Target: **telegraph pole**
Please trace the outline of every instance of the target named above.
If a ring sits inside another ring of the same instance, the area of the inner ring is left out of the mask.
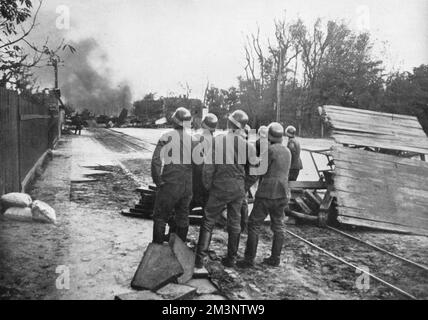
[[[281,92],[282,72],[282,48],[280,48],[279,51],[279,63],[278,67],[277,84],[277,101],[276,106],[277,110],[276,119],[277,122],[280,123],[281,115]]]

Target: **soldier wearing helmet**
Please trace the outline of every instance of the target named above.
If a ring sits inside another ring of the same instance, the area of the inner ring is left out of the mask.
[[[209,112],[204,118],[201,125],[202,130],[194,134],[193,139],[197,144],[197,147],[193,150],[197,152],[198,160],[194,155],[193,159],[193,192],[192,207],[199,206],[204,208],[208,198],[208,190],[206,190],[202,182],[202,169],[205,162],[212,164],[213,162],[212,156],[213,152],[213,135],[216,130],[218,123],[218,119],[216,115]]]
[[[186,241],[189,223],[189,207],[192,197],[192,166],[191,162],[192,146],[192,139],[189,130],[190,130],[191,114],[186,108],[178,108],[173,114],[171,119],[174,129],[167,132],[161,136],[154,151],[151,164],[151,171],[153,182],[157,185],[158,190],[154,207],[153,220],[153,242],[162,244],[165,239],[165,231],[167,221],[170,225],[170,232],[174,232],[184,241]],[[173,217],[173,211],[176,213]]]
[[[280,262],[280,256],[284,240],[284,210],[287,206],[289,194],[288,187],[288,175],[291,159],[291,153],[286,147],[282,145],[284,131],[281,124],[274,122],[269,125],[268,130],[268,134],[269,146],[267,151],[268,163],[268,167],[267,171],[261,178],[255,198],[254,206],[249,218],[248,227],[248,235],[245,253],[245,258],[237,263],[238,267],[246,268],[254,266],[254,261],[256,256],[259,236],[263,222],[269,213],[271,222],[271,228],[274,233],[271,256],[262,262],[272,266],[278,266]]]
[[[251,177],[246,169],[251,163],[254,164],[256,160],[255,152],[255,148],[249,144],[242,136],[242,131],[248,123],[248,116],[244,111],[236,110],[228,117],[228,129],[227,134],[215,137],[214,163],[211,165],[204,165],[203,172],[203,182],[205,186],[209,191],[209,197],[205,209],[205,214],[201,225],[196,255],[195,268],[201,268],[206,260],[211,239],[212,231],[219,215],[227,206],[228,254],[222,261],[225,266],[231,267],[235,266],[241,231],[241,207],[246,193],[249,188],[255,181],[254,177]],[[243,149],[245,154],[241,154]]]
[[[296,128],[292,126],[288,126],[285,131],[285,133],[288,137],[288,141],[287,146],[291,153],[292,157],[290,170],[289,175],[289,181],[296,181],[299,175],[300,170],[304,168],[303,167],[300,155],[301,149],[300,144],[295,137],[296,133]]]

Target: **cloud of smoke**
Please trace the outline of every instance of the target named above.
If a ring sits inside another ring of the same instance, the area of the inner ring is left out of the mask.
[[[80,110],[87,109],[97,114],[118,115],[123,108],[130,109],[132,96],[130,87],[127,83],[123,82],[116,85],[111,81],[107,66],[108,62],[104,54],[99,52],[100,50],[97,42],[93,39],[86,39],[76,43],[71,43],[78,51],[73,54],[68,52],[63,56],[64,64],[60,71],[60,86],[62,95],[67,102],[73,105],[76,110]]]

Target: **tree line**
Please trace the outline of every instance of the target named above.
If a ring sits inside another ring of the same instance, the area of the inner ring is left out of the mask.
[[[318,136],[320,132],[320,119],[317,113],[317,106],[328,104],[386,112],[414,115],[418,117],[424,129],[428,134],[428,66],[424,65],[414,68],[413,72],[402,72],[386,73],[382,59],[377,59],[373,52],[374,42],[368,32],[355,32],[345,23],[330,20],[326,22],[320,19],[310,26],[299,19],[289,23],[284,20],[274,20],[274,39],[262,39],[260,29],[246,37],[244,75],[238,78],[238,86],[224,89],[213,86],[207,87],[204,100],[210,111],[216,114],[224,125],[225,115],[238,108],[246,111],[251,119],[251,126],[256,128],[267,124],[276,119],[278,101],[280,108],[280,122],[295,125],[301,136]]]

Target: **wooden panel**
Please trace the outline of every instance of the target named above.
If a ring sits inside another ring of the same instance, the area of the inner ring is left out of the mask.
[[[340,146],[335,146],[332,152],[335,163],[334,182],[334,193],[337,198],[338,212],[342,220],[358,222],[357,225],[377,227],[382,229],[392,225],[409,231],[428,232],[428,163],[417,160],[409,159],[367,151],[348,148]]]
[[[18,112],[16,104],[16,94],[0,87],[0,195],[8,192],[19,191],[20,187],[19,170],[18,137]]]
[[[339,112],[347,112],[361,114],[371,116],[379,116],[388,118],[408,120],[417,121],[417,118],[413,116],[389,113],[374,111],[363,109],[351,108],[347,108],[339,106],[326,105],[326,106],[322,107],[326,110],[335,110]]]
[[[336,106],[322,106],[321,113],[325,122],[332,128],[332,137],[341,144],[373,147],[392,150],[414,152],[420,154],[428,154],[428,138],[423,130],[421,125],[416,117],[410,116],[379,112],[361,109],[347,108]]]

